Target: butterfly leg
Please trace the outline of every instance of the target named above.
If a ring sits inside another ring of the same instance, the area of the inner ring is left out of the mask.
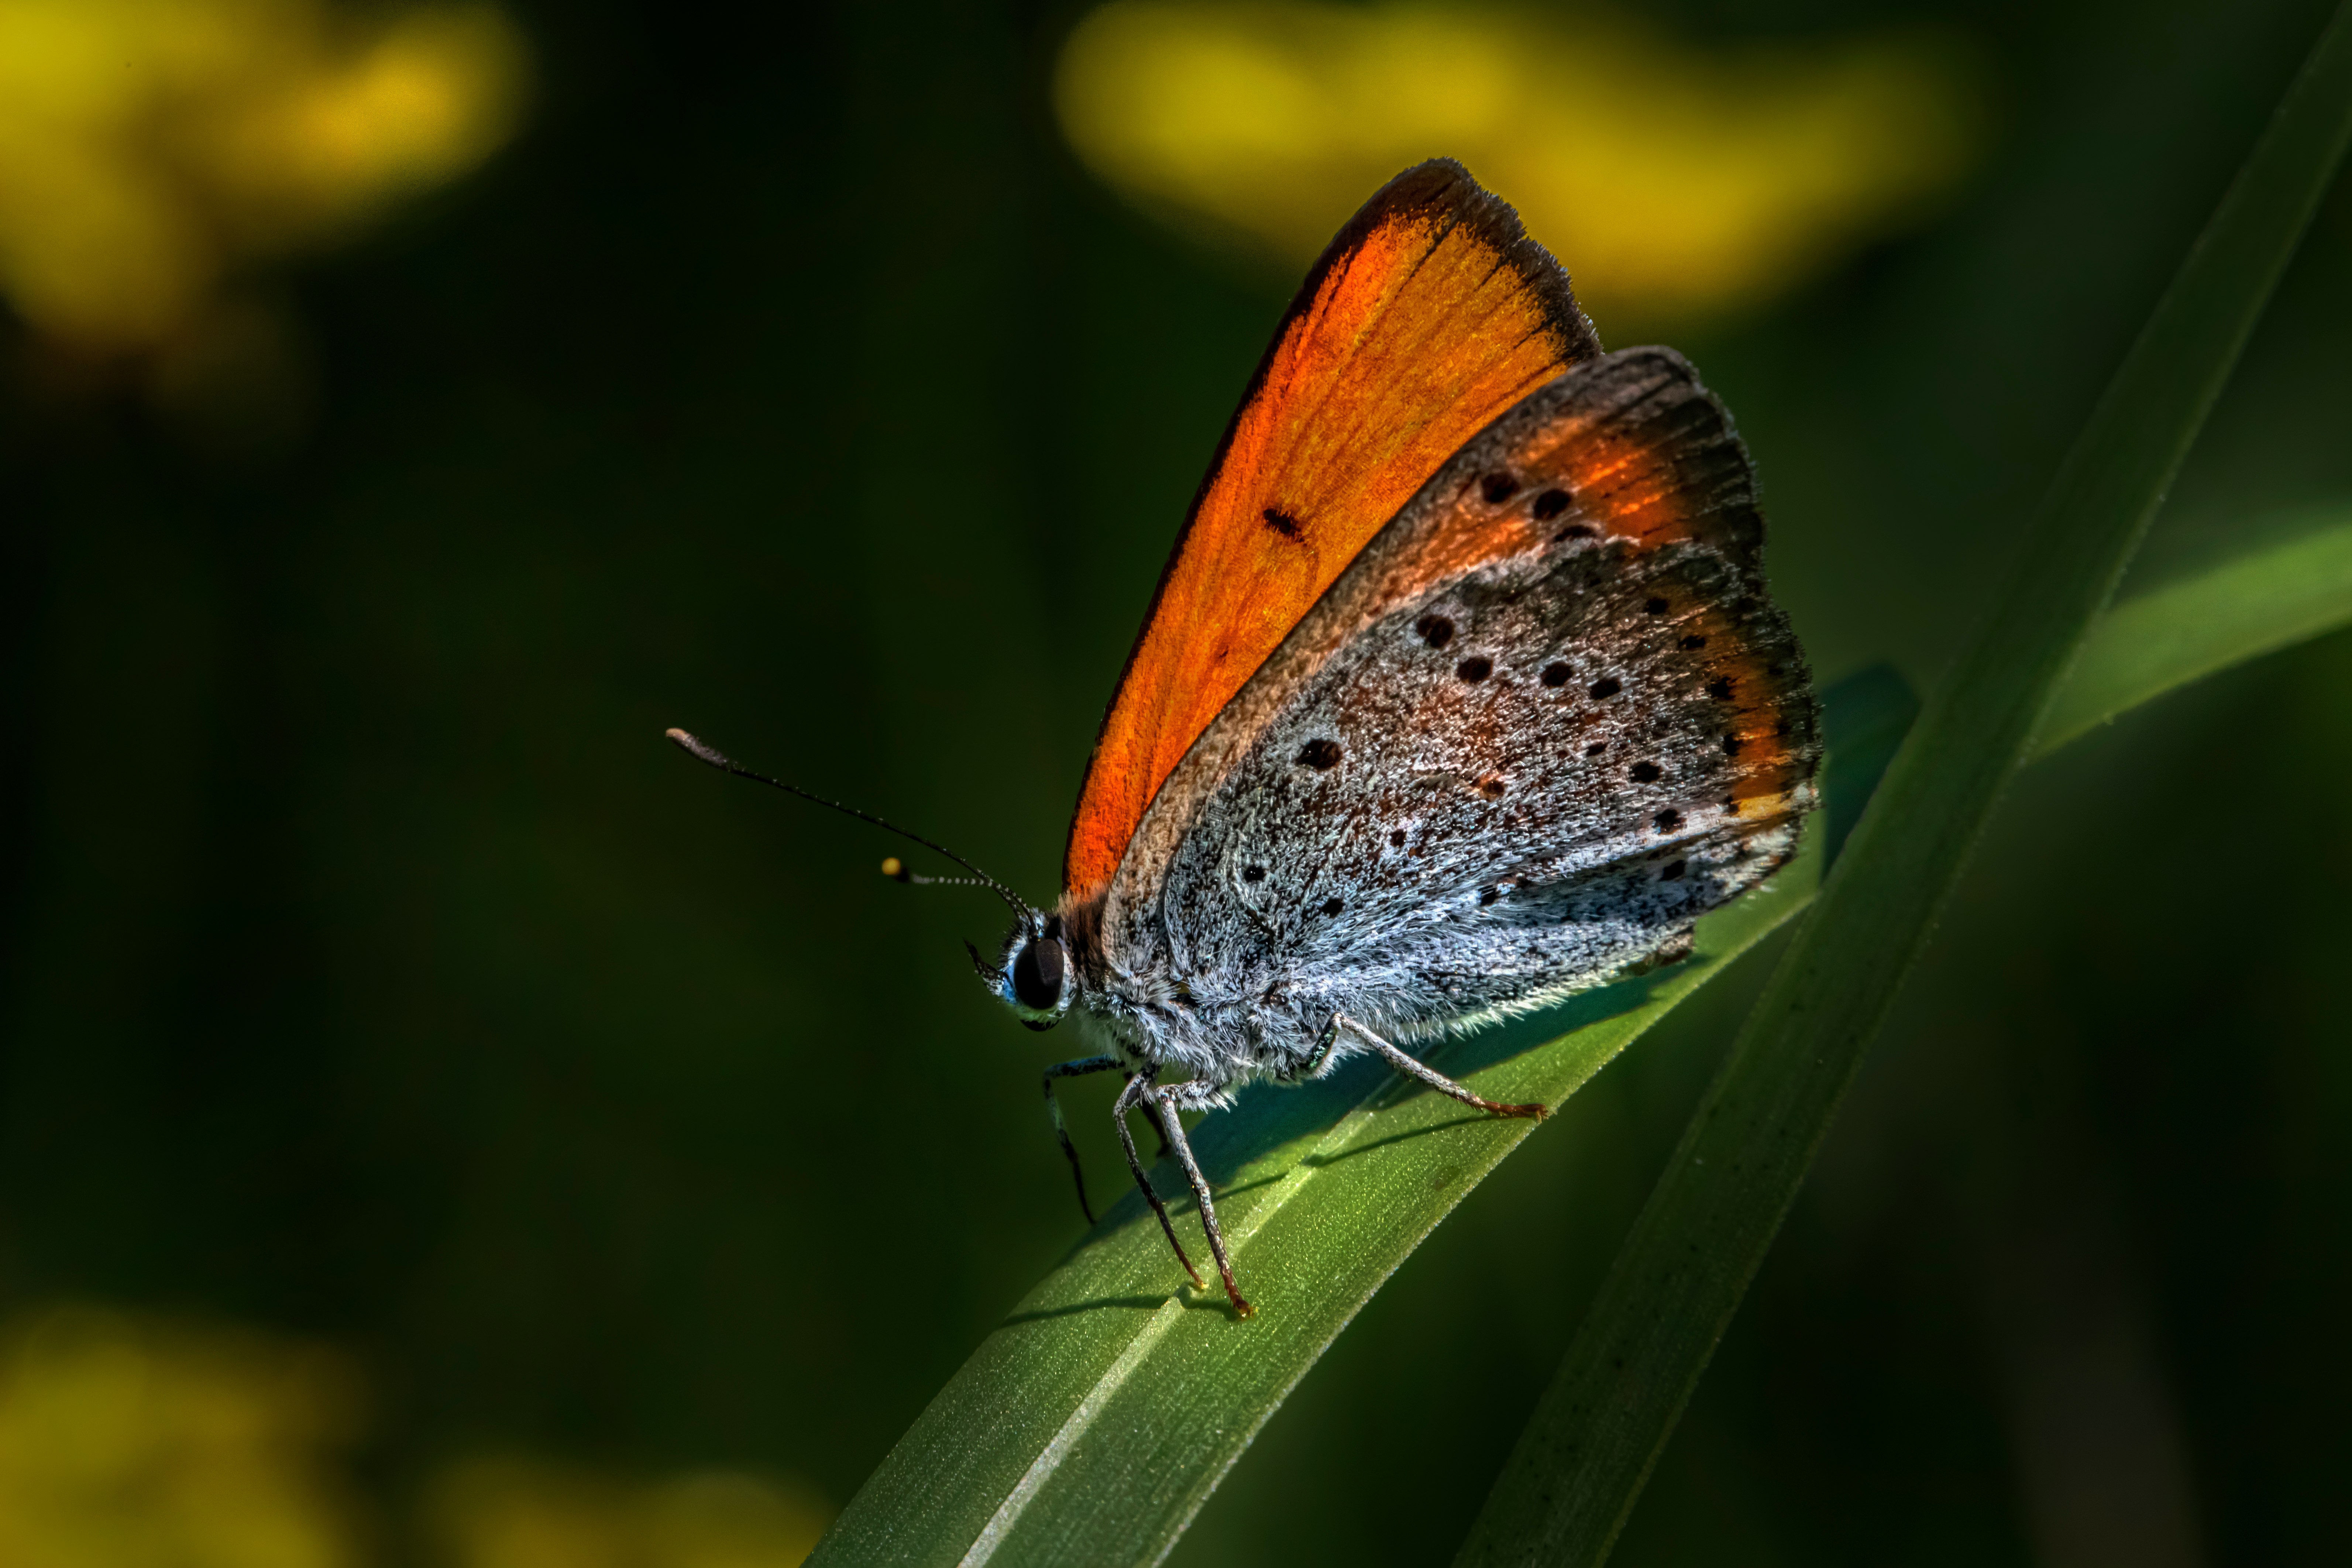
[[[1220,1108],[1231,1103],[1228,1095],[1218,1086],[1195,1080],[1164,1089],[1148,1089],[1144,1097],[1160,1123],[1165,1139],[1176,1152],[1195,1196],[1206,1235],[1224,1288],[1238,1317],[1253,1317],[1255,1309],[1239,1293],[1213,1205],[1210,1187],[1197,1163],[1177,1115],[1180,1110]]]
[[[1128,1111],[1140,1102],[1158,1108],[1151,1097],[1152,1074],[1148,1072],[1130,1077],[1114,1104],[1114,1118],[1132,1174],[1146,1201],[1157,1215],[1165,1235],[1195,1289],[1205,1289],[1205,1283],[1191,1262],[1175,1234],[1169,1213],[1153,1188],[1140,1162],[1127,1118]]]
[[[1116,1056],[1103,1055],[1055,1064],[1046,1068],[1043,1076],[1043,1089],[1053,1128],[1072,1171],[1080,1208],[1090,1226],[1097,1221],[1087,1199],[1078,1155],[1068,1134],[1054,1086],[1057,1079],[1082,1076],[1118,1068],[1122,1064]]]
[[[1332,1038],[1343,1028],[1372,1047],[1396,1069],[1457,1100],[1499,1117],[1542,1120],[1550,1113],[1542,1104],[1513,1104],[1492,1101],[1420,1062],[1357,1021],[1344,1015],[1335,1015],[1326,1032]]]
[[[1279,1082],[1291,1083],[1319,1079],[1329,1068],[1340,1034],[1337,1017],[1326,1026],[1308,1059],[1294,1069],[1280,1076]]]

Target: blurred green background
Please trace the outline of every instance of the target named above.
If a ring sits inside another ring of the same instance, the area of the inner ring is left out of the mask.
[[[348,214],[235,228],[173,324],[86,331],[12,297],[0,472],[5,1019],[0,1102],[0,1501],[38,1568],[129,1563],[99,1536],[32,1531],[56,1489],[21,1458],[44,1420],[77,1429],[99,1363],[147,1369],[113,1406],[118,1450],[175,1368],[238,1407],[311,1545],[139,1561],[575,1565],[790,1561],[995,1321],[1081,1233],[1035,1084],[1070,1040],[1024,1032],[975,985],[958,942],[997,934],[990,899],[886,883],[881,835],[699,770],[659,740],[682,723],[755,764],[918,826],[1042,899],[1099,712],[1198,475],[1297,276],[1297,262],[1090,159],[1055,75],[1083,5],[782,7],[546,0],[505,12],[507,119]],[[2339,989],[2352,870],[2352,636],[2337,634],[2138,713],[2021,779],[1623,1541],[1617,1562],[2176,1563],[2352,1558],[2336,1487],[2351,1464],[2352,1068]],[[1802,60],[1879,37],[1946,62],[1970,153],[1902,212],[1710,310],[1642,294],[1638,264],[1593,294],[1605,342],[1669,331],[1735,410],[1762,474],[1774,582],[1826,681],[1888,658],[1925,688],[1971,619],[2063,449],[2330,9],[2314,0],[2063,0],[1988,5],[1677,0],[1641,14],[1685,58]],[[1429,1563],[1451,1554],[1761,972],[1756,962],[1602,1076],[1424,1246],[1306,1381],[1177,1551],[1180,1564]],[[2352,190],[2326,207],[2137,570],[2160,575],[2233,532],[2352,500]],[[1098,1194],[1116,1191],[1106,1085],[1066,1090]],[[770,1555],[710,1556],[660,1522],[682,1510]]]

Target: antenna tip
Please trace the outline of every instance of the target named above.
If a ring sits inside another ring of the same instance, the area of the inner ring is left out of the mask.
[[[731,765],[726,757],[681,728],[672,727],[665,731],[666,738],[700,761],[709,765],[731,771]]]
[[[911,875],[898,857],[889,857],[883,859],[880,868],[884,877],[904,883],[911,880]]]

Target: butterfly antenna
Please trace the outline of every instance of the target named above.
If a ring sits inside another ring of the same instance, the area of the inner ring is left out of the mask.
[[[887,878],[905,884],[944,886],[994,886],[992,882],[980,878],[950,878],[926,875],[915,872],[898,858],[885,857],[880,866],[881,873]]]
[[[733,775],[761,784],[877,826],[940,854],[975,874],[971,878],[934,878],[913,873],[893,856],[883,862],[884,874],[902,882],[985,887],[1001,896],[1019,917],[1034,916],[1037,910],[1006,886],[962,857],[929,839],[869,813],[825,798],[774,778],[747,769],[684,730],[673,727],[666,731],[667,738],[702,763]]]

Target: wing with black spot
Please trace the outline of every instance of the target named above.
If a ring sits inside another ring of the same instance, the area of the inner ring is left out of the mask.
[[[1525,235],[1512,208],[1442,158],[1409,169],[1373,195],[1308,273],[1241,402],[1178,541],[1104,721],[1074,816],[1065,867],[1066,890],[1081,899],[1099,892],[1114,875],[1145,812],[1181,758],[1363,547],[1453,455],[1489,422],[1600,346],[1556,260]]]
[[[1749,468],[1726,415],[1676,354],[1637,349],[1572,369],[1480,435],[1383,531],[1172,774],[1104,910],[1112,952],[1164,963],[1208,1003],[1260,1000],[1315,1022],[1338,1008],[1402,1029],[1508,1009],[1601,981],[1674,945],[1698,914],[1752,885],[1791,851],[1819,754],[1816,704],[1791,628],[1765,594]]]

